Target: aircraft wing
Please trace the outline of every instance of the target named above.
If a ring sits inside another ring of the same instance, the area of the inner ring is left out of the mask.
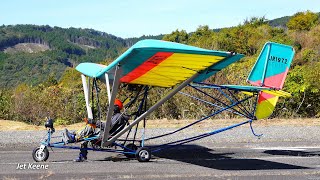
[[[104,71],[104,70],[107,66],[101,64],[91,63],[82,63],[80,64],[75,68],[83,74],[90,77],[97,77],[97,74],[99,74]]]
[[[111,75],[110,78],[112,78],[117,65],[120,64],[122,69],[122,73],[119,80],[123,83],[149,85],[163,87],[171,87],[184,81],[198,72],[202,72],[195,80],[195,82],[200,82],[211,76],[222,69],[242,58],[245,55],[221,51],[209,50],[187,45],[177,43],[158,40],[143,40],[138,42],[130,48],[110,64],[106,66],[93,63],[82,63],[77,66],[76,69],[87,76],[97,78],[104,78],[104,73]]]

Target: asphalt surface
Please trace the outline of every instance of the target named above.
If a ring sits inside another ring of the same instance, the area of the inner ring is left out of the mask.
[[[257,130],[266,134],[260,140],[249,134],[245,128],[241,128],[223,133],[224,135],[210,137],[200,141],[168,149],[158,153],[153,154],[151,161],[147,163],[141,163],[134,159],[128,159],[123,156],[114,153],[96,152],[89,152],[88,161],[80,163],[72,161],[78,155],[78,150],[68,150],[54,149],[53,153],[50,149],[50,156],[47,162],[39,163],[35,163],[32,158],[32,148],[38,146],[32,141],[28,141],[28,137],[34,138],[33,134],[39,134],[39,132],[24,132],[8,137],[3,135],[7,132],[0,132],[1,147],[0,145],[0,177],[3,179],[298,179],[320,179],[320,138],[319,133],[320,128],[316,127],[270,127],[264,128],[262,127]],[[32,169],[38,165],[40,169]],[[19,142],[24,137],[24,143]],[[158,143],[153,142],[152,147]],[[201,131],[197,128],[196,132]]]

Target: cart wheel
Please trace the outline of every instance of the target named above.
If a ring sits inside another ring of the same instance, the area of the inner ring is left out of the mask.
[[[41,151],[40,147],[38,147],[34,149],[32,154],[33,158],[36,162],[40,162],[45,161],[49,158],[49,152],[46,146],[42,151]]]
[[[135,144],[132,143],[125,146],[125,147],[132,150],[136,151],[138,148]],[[124,155],[128,158],[135,158],[135,154],[129,154],[125,153]],[[124,148],[124,152],[129,152],[129,150],[125,149]]]
[[[136,153],[136,157],[139,162],[148,162],[151,158],[151,153],[149,149],[145,147],[141,147],[137,149]]]
[[[98,150],[102,149],[101,145],[100,147],[101,141],[100,139],[95,139],[97,140],[93,140],[88,143],[93,147],[91,148]]]

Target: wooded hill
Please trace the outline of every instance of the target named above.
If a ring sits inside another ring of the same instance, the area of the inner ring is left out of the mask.
[[[286,17],[271,21],[267,21],[264,17],[247,19],[241,24],[235,27],[214,30],[206,26],[200,26],[194,33],[187,33],[183,30],[177,30],[168,35],[150,36],[145,36],[138,38],[123,39],[106,33],[88,29],[77,29],[73,28],[65,29],[56,27],[28,25],[0,26],[0,83],[1,87],[0,94],[0,118],[21,120],[33,123],[41,122],[45,116],[49,115],[57,119],[61,123],[71,123],[80,121],[85,115],[85,105],[82,93],[80,75],[73,68],[80,62],[98,62],[106,64],[114,59],[137,41],[144,38],[161,39],[197,46],[204,48],[237,52],[247,55],[241,61],[232,65],[207,81],[222,84],[244,84],[247,76],[265,42],[270,41],[292,45],[296,51],[296,55],[288,75],[284,89],[294,95],[288,99],[281,99],[273,116],[290,118],[299,117],[320,117],[320,85],[319,81],[320,77],[320,35],[319,14],[307,11],[298,13],[291,17]],[[196,106],[190,106],[190,102],[184,97],[177,95],[155,112],[150,118],[198,118],[212,110],[202,105]],[[155,89],[151,93],[152,100],[156,101],[159,93],[163,93],[163,89]],[[189,113],[187,117],[182,117],[182,112],[187,109]],[[223,113],[219,118],[228,118],[233,116]],[[39,45],[36,49],[34,43]]]
[[[73,67],[82,62],[93,62],[110,61],[114,59],[127,48],[139,40],[145,38],[152,38],[161,39],[163,36],[144,36],[140,38],[136,38],[124,39],[102,32],[91,29],[82,29],[70,28],[66,29],[58,27],[27,25],[16,25],[14,26],[1,26],[0,29],[0,87],[6,87],[15,86],[23,82],[30,85],[35,85],[45,81],[48,75],[53,74],[56,79],[60,79],[66,67]],[[38,50],[33,44],[38,44]]]

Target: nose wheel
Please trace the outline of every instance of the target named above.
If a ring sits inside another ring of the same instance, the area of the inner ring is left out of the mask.
[[[33,158],[36,162],[40,162],[45,161],[47,160],[49,156],[49,152],[47,148],[48,147],[38,147],[34,149],[32,154]]]
[[[141,147],[137,149],[136,153],[136,157],[139,162],[148,162],[151,158],[151,150],[150,152],[149,148],[145,147]]]

